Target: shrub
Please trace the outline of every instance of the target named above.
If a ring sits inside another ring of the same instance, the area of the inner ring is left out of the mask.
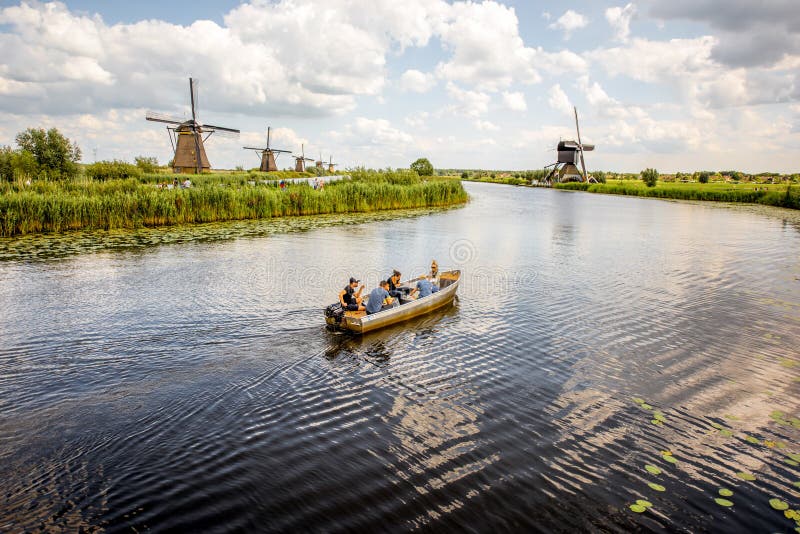
[[[606,183],[606,173],[602,171],[593,171],[592,175],[598,183]]]
[[[49,178],[64,178],[72,176],[77,172],[77,163],[81,157],[81,152],[78,146],[60,133],[55,127],[48,130],[30,128],[17,134],[16,141],[22,151],[26,151],[33,155],[39,170],[44,172]]]
[[[97,180],[126,179],[127,178],[140,178],[143,174],[142,169],[135,165],[122,161],[115,160],[111,161],[101,161],[91,164],[86,167],[86,174],[89,178]]]
[[[698,173],[698,181],[701,183],[705,184],[709,182],[709,178],[711,174],[711,173],[707,171],[703,171]]]
[[[461,179],[468,179],[469,176],[467,172],[465,171],[461,173]]]
[[[434,168],[428,159],[424,158],[420,158],[413,162],[410,166],[410,170],[414,171],[420,176],[432,176],[434,172]]]
[[[141,169],[143,173],[153,173],[157,172],[158,168],[158,162],[156,157],[137,156],[134,160],[137,167]]]
[[[651,168],[647,168],[641,172],[641,177],[647,187],[653,187],[656,185],[659,175],[658,170]]]

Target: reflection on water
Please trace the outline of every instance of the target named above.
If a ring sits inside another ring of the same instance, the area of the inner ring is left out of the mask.
[[[189,235],[150,249],[101,247],[56,240],[63,259],[41,262],[40,245],[0,245],[5,262],[0,263],[0,389],[0,530],[177,530],[181,531],[409,529],[578,531],[589,530],[792,531],[797,525],[791,511],[800,508],[800,237],[797,225],[755,210],[468,183],[473,202],[464,208],[417,217],[332,219],[256,229],[249,223],[210,226],[208,241]],[[408,274],[426,271],[431,259],[464,272],[457,302],[451,307],[363,337],[326,331],[321,311],[352,274],[361,277],[370,289],[395,266]]]

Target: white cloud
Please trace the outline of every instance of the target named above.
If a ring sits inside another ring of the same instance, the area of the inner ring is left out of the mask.
[[[572,115],[573,111],[573,107],[568,97],[559,84],[554,84],[548,92],[549,97],[548,102],[551,108],[567,115]]]
[[[482,90],[493,91],[510,85],[514,82],[525,83],[537,83],[542,79],[536,69],[537,50],[526,47],[519,34],[518,21],[514,9],[492,1],[487,1],[479,4],[460,2],[451,5],[446,19],[439,31],[443,47],[448,51],[452,51],[452,58],[437,65],[437,74],[446,80],[468,83]]]
[[[15,95],[14,101],[4,100],[7,109],[63,114],[110,107],[171,107],[178,103],[185,105],[185,78],[191,73],[202,80],[201,106],[221,111],[266,112],[304,116],[339,114],[354,108],[356,95],[379,95],[386,82],[386,56],[395,48],[426,45],[440,19],[444,3],[411,0],[411,5],[385,1],[375,2],[369,10],[352,8],[350,0],[330,0],[323,8],[307,0],[282,0],[274,4],[256,0],[238,6],[225,15],[223,27],[211,21],[197,21],[186,27],[152,19],[131,24],[108,25],[98,16],[89,16],[70,11],[63,3],[26,3],[0,9],[0,24],[7,28],[0,36],[0,47],[4,52],[4,68],[0,75],[0,91]],[[35,83],[45,95],[24,91],[23,83]],[[307,31],[314,27],[313,39]]]
[[[564,33],[564,39],[569,39],[574,31],[585,27],[588,25],[589,21],[587,17],[570,9],[568,10],[560,17],[555,22],[550,24],[549,28],[556,30],[562,30]]]
[[[411,135],[398,129],[393,127],[389,121],[384,119],[371,119],[364,117],[357,117],[351,128],[352,133],[361,140],[361,144],[381,146],[396,145],[406,145],[412,143],[414,139]]]
[[[446,89],[448,95],[453,103],[446,108],[452,113],[469,117],[476,118],[486,114],[488,112],[488,108],[491,98],[487,93],[461,89],[452,82],[448,82]]]
[[[400,86],[402,90],[419,93],[425,93],[432,89],[436,84],[436,78],[431,74],[427,74],[415,69],[405,70],[400,79]]]
[[[610,7],[605,10],[605,17],[611,26],[614,32],[614,38],[618,41],[627,42],[630,34],[630,22],[636,13],[636,5],[632,3],[628,3],[625,7]]]
[[[504,103],[507,108],[513,111],[527,111],[527,106],[525,95],[521,92],[510,92],[504,91],[502,94]]]
[[[474,125],[477,130],[482,131],[496,131],[500,128],[492,122],[478,119],[474,121]]]
[[[424,128],[427,124],[430,116],[430,113],[426,111],[421,111],[405,117],[404,122],[411,127],[416,129],[420,129]]]

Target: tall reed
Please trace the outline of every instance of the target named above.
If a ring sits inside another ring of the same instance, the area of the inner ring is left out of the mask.
[[[0,187],[0,235],[5,236],[84,229],[110,229],[303,215],[361,212],[392,209],[446,206],[466,202],[467,194],[458,180],[440,180],[401,184],[376,179],[333,182],[320,191],[305,184],[291,184],[283,191],[273,184],[239,184],[239,177],[214,180],[212,176],[198,176],[194,181],[202,184],[185,189],[159,189],[151,183],[141,183],[140,179],[110,180],[99,182],[35,182],[30,186],[20,183],[3,183]]]

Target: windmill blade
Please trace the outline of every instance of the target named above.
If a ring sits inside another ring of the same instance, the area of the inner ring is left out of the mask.
[[[216,133],[220,136],[230,138],[236,138],[240,135],[240,130],[236,129],[232,129],[213,125],[201,125],[202,129],[205,131],[212,131]]]
[[[243,149],[251,150],[262,151],[262,152],[268,150],[265,148],[245,147],[243,147]]]
[[[151,121],[160,122],[170,124],[181,124],[188,121],[184,119],[169,115],[151,111],[147,111],[145,116],[146,120]]]
[[[199,81],[192,78],[190,78],[190,91],[191,103],[192,117],[196,124],[199,122],[199,114],[197,110],[199,102],[198,97],[198,91]]]
[[[287,150],[275,149],[271,148],[268,150],[274,153],[291,153],[291,151]]]

